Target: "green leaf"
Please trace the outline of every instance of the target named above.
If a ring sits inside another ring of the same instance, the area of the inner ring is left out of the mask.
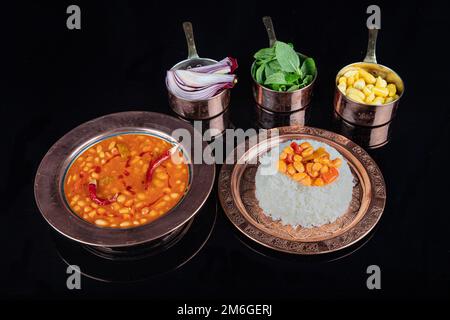
[[[268,85],[264,85],[270,89],[277,91],[278,91],[279,85],[275,84],[271,85],[270,84]]]
[[[286,84],[286,82],[285,77],[283,72],[277,72],[272,74],[268,77],[267,77],[264,83],[266,85],[271,84],[275,84],[282,85]]]
[[[261,49],[253,55],[256,60],[264,60],[273,59],[275,56],[275,50],[272,46],[271,48],[265,48]]]
[[[281,71],[281,67],[280,67],[278,62],[275,60],[269,61],[271,62],[266,63],[266,66],[264,70],[265,72],[265,76],[266,78],[273,74],[274,73]]]
[[[121,157],[123,158],[127,158],[129,156],[130,152],[127,146],[128,145],[126,145],[122,143],[119,143],[116,145]]]
[[[270,89],[274,90],[275,91],[280,91],[278,92],[286,91],[286,85],[272,84],[274,85],[269,85]]]
[[[312,82],[313,78],[314,77],[310,75],[306,75],[305,77],[300,84],[300,87],[304,87],[308,85]]]
[[[307,57],[302,54],[297,54],[299,55],[300,67],[302,65]]]
[[[299,89],[300,87],[300,85],[294,85],[290,87],[287,91],[287,92],[291,92]]]
[[[316,66],[314,60],[311,58],[306,58],[302,65],[300,70],[304,75],[308,75],[315,76],[316,72]]]
[[[266,66],[264,70],[265,77],[267,78],[271,75],[276,72],[277,71],[275,71],[271,68],[269,63],[268,63],[264,66]]]
[[[293,84],[301,78],[301,77],[302,76],[297,73],[288,73],[286,74],[285,75],[285,79],[288,84]]]
[[[280,65],[282,70],[286,72],[298,72],[300,65],[299,57],[293,48],[287,44],[278,40],[275,45],[275,50],[276,58]]]
[[[268,63],[268,64],[273,71],[276,72],[282,71],[282,70],[281,66],[277,60],[273,60]]]
[[[255,79],[258,83],[263,84],[264,84],[263,73],[264,70],[266,66],[266,64],[261,64],[257,69],[255,75]]]

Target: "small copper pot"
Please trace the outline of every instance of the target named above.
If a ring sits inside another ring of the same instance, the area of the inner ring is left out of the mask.
[[[182,99],[172,94],[169,90],[168,94],[169,100],[169,104],[174,112],[180,116],[186,119],[193,120],[204,120],[213,118],[217,116],[226,110],[230,102],[230,91],[227,89],[214,96],[207,100],[188,100]]]
[[[359,62],[348,65],[341,69],[338,73],[335,80],[335,89],[334,104],[335,112],[346,121],[352,124],[361,126],[374,127],[383,125],[391,121],[394,117],[401,98],[404,92],[404,85],[403,81],[397,73],[391,69],[383,65],[377,63],[375,52],[378,29],[370,29],[367,53],[363,62]],[[373,105],[360,103],[350,99],[341,92],[338,87],[338,79],[348,70],[356,67],[361,67],[374,75],[383,77],[389,83],[394,83],[397,87],[397,93],[400,97],[388,104],[380,105]]]
[[[222,113],[228,108],[230,101],[230,89],[225,89],[218,94],[206,100],[190,100],[182,99],[171,93],[167,87],[169,101],[169,105],[174,112],[185,119],[194,120],[202,120],[212,118]],[[170,70],[187,69],[193,67],[208,65],[216,63],[218,61],[207,58],[200,58],[198,55],[194,39],[193,30],[191,22],[184,22],[183,27],[186,38],[188,49],[188,58],[174,65]]]
[[[254,98],[257,104],[263,108],[272,112],[291,112],[303,109],[310,104],[313,91],[314,84],[317,77],[317,72],[312,81],[308,86],[291,92],[281,92],[272,90],[263,86],[256,81],[253,76],[253,70],[255,66],[253,62],[251,69],[251,74],[253,81],[253,86],[252,86]],[[266,28],[268,35],[270,48],[275,44],[276,40],[275,32],[271,18],[266,16],[267,17],[263,17],[263,22]],[[300,53],[296,53],[304,60],[308,57]]]

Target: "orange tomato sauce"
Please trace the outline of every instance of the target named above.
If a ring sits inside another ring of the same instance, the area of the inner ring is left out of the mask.
[[[95,144],[78,156],[67,172],[64,183],[64,192],[69,206],[79,217],[100,227],[127,228],[146,224],[155,220],[165,214],[178,204],[186,192],[189,184],[189,173],[188,166],[179,152],[161,163],[155,170],[147,186],[147,173],[150,163],[155,160],[165,152],[174,146],[168,142],[154,136],[135,134],[123,134],[106,139]],[[97,197],[103,199],[111,199],[110,203],[102,205],[94,200],[88,186],[95,182]]]

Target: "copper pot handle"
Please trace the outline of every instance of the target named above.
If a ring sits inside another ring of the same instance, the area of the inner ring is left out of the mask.
[[[183,28],[185,35],[187,43],[188,49],[188,59],[200,58],[199,57],[196,48],[193,31],[192,23],[187,21],[188,22],[183,22]]]
[[[273,46],[277,40],[276,37],[274,29],[272,20],[270,16],[264,16],[262,19],[266,29],[268,35],[270,48],[271,47],[274,47]]]
[[[377,64],[376,53],[376,44],[378,32],[378,29],[374,28],[375,29],[369,29],[368,38],[368,43],[366,55],[364,59],[364,62]]]

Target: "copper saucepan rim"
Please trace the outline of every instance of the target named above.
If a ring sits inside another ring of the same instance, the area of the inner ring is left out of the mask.
[[[347,101],[369,107],[377,108],[389,105],[398,102],[402,97],[404,93],[405,89],[405,85],[403,79],[392,69],[382,64],[361,61],[359,62],[355,62],[347,65],[343,67],[337,72],[335,82],[335,88],[340,91],[337,83],[338,77],[344,69],[361,64],[372,64],[387,69],[387,71],[391,72],[399,78],[402,84],[403,88],[399,95],[399,98],[388,103],[389,104],[376,105],[368,104],[359,102],[351,99],[345,94],[341,92],[344,99]]]

